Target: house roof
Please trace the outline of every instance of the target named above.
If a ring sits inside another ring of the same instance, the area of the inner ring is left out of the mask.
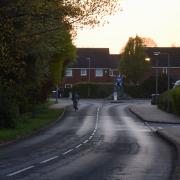
[[[118,68],[119,66],[121,55],[119,54],[110,54],[110,68]]]
[[[120,55],[110,55],[109,53],[109,49],[107,48],[77,48],[77,57],[76,62],[75,62],[68,67],[75,68],[89,68],[90,65],[90,68],[118,68],[119,56]]]
[[[169,56],[169,62],[171,67],[180,67],[180,47],[147,47],[146,50],[147,56],[150,57],[152,66],[156,66],[156,62],[158,59],[158,66],[161,67],[167,67],[168,65],[168,54]],[[154,55],[154,52],[160,52],[160,54],[158,55]]]
[[[109,68],[116,69],[119,67],[119,63],[121,58],[121,54],[109,54],[109,49],[107,48],[77,48],[77,57],[76,62],[73,63],[68,66],[70,68],[89,68],[90,65],[90,68]],[[161,67],[167,67],[168,65],[168,53],[169,55],[169,59],[171,68],[172,67],[180,67],[180,47],[147,47],[146,49],[146,53],[149,58],[150,56],[152,66],[155,67],[158,59],[158,66]],[[158,55],[154,55],[154,52],[159,52],[162,53],[157,56]]]

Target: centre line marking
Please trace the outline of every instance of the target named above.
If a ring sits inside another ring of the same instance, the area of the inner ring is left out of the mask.
[[[83,145],[81,144],[80,144],[75,147],[77,149]]]
[[[88,143],[88,140],[86,140],[82,143],[84,144]]]
[[[71,149],[67,151],[61,154],[65,155],[69,153],[75,149]]]
[[[15,172],[11,173],[7,175],[8,177],[13,176],[20,173],[35,167],[36,166],[30,166],[28,167]]]
[[[48,159],[41,162],[39,163],[41,164],[46,163],[59,157],[60,156],[55,156],[53,157]]]
[[[89,138],[90,141],[93,137],[92,134]]]

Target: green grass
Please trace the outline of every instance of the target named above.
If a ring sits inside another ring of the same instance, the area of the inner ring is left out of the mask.
[[[0,129],[0,143],[1,143],[17,139],[21,137],[25,137],[32,134],[36,131],[48,125],[57,120],[60,115],[62,114],[63,110],[64,109],[50,109],[45,105],[41,105],[43,106],[38,107],[36,111],[36,115],[35,118],[32,118],[32,114],[31,113],[27,113],[22,115],[17,119],[16,128],[12,129]]]

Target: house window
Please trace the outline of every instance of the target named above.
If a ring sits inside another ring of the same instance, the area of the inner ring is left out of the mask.
[[[113,70],[111,68],[109,71],[109,76],[113,76]]]
[[[163,68],[162,70],[163,74],[167,74],[167,68]]]
[[[65,88],[71,89],[72,88],[72,84],[65,84]]]
[[[103,69],[96,69],[96,77],[102,77],[103,75]]]
[[[68,69],[70,68],[66,69],[66,77],[72,77],[72,69]]]
[[[87,71],[84,67],[84,69],[81,69],[81,76],[87,76]]]

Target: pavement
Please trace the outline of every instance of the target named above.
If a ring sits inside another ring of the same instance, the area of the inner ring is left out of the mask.
[[[72,105],[72,100],[69,98],[64,98],[62,99],[58,99],[58,103],[54,104],[51,105],[50,108],[57,109],[62,109],[67,107],[68,106]],[[55,101],[53,98],[52,101]]]
[[[180,117],[177,116],[173,114],[167,113],[159,109],[158,108],[156,105],[151,105],[150,102],[149,103],[137,104],[130,105],[128,108],[133,113],[141,120],[150,124],[151,123],[156,124],[154,123],[161,124],[174,124],[178,125],[176,127],[170,126],[165,126],[168,128],[164,128],[159,130],[155,130],[155,131],[158,135],[162,137],[166,140],[172,145],[176,148],[176,152],[177,152],[175,159],[174,170],[172,173],[172,179],[175,180],[180,180]],[[179,124],[179,128],[178,126]]]

